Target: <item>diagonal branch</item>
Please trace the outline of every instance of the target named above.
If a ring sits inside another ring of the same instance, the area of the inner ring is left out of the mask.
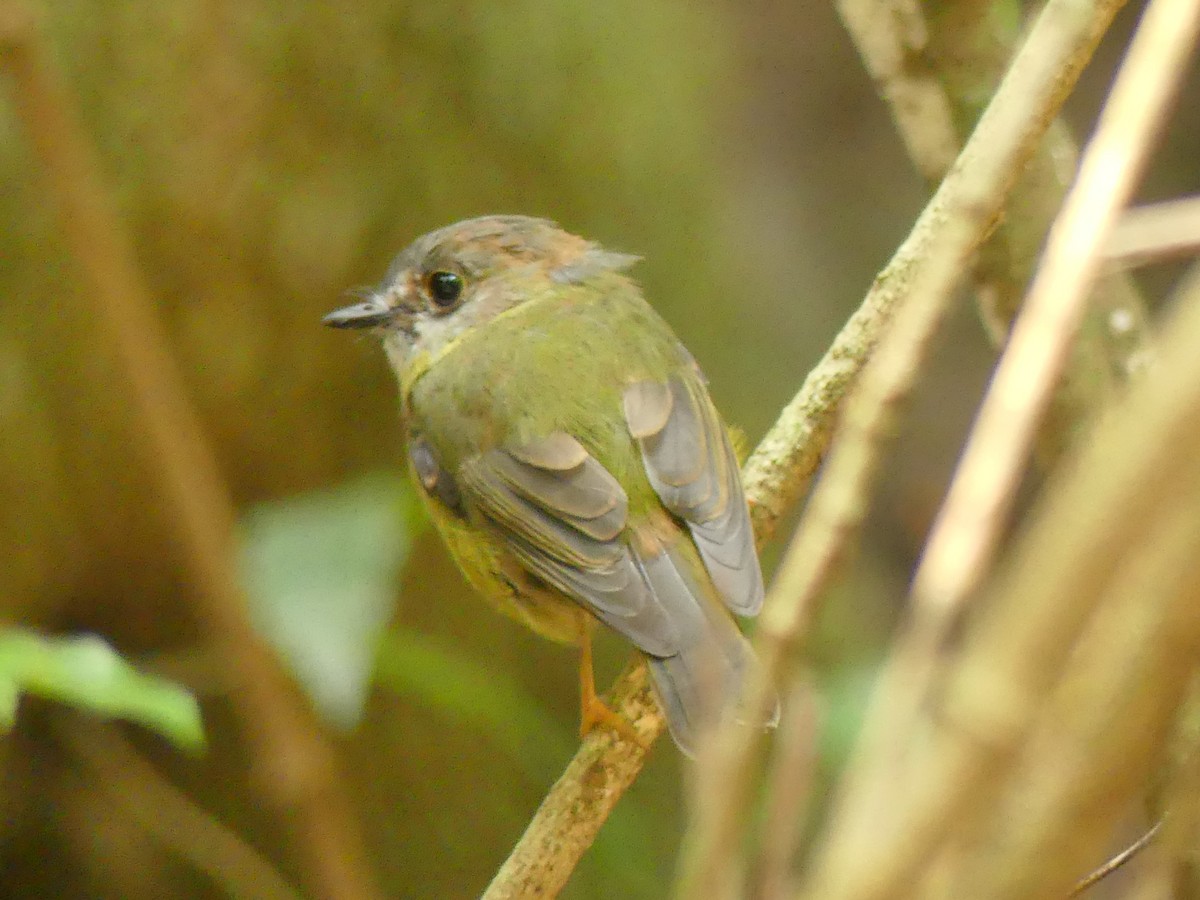
[[[934,184],[946,175],[963,138],[970,132],[1009,63],[1018,38],[1019,18],[1009,0],[961,0],[948,4],[922,4],[914,0],[837,0],[837,9],[888,107],[916,167]],[[1128,376],[1142,367],[1147,356],[1148,332],[1145,303],[1131,279],[1116,271],[1095,284],[1084,323],[1038,433],[1038,460],[1047,468],[1089,429],[1095,413],[1111,401]],[[1048,229],[1057,214],[1077,166],[1078,150],[1064,122],[1052,122],[1006,204],[1006,212],[974,264],[971,280],[982,319],[994,344],[1002,347],[1037,264]]]

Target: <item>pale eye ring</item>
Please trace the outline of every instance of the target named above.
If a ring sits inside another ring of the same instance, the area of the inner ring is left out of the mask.
[[[438,270],[433,272],[427,276],[426,284],[430,300],[438,311],[448,311],[457,305],[465,287],[463,279],[458,273]]]

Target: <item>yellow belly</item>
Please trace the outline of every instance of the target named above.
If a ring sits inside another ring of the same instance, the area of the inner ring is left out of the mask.
[[[434,520],[451,555],[470,584],[498,611],[524,624],[542,636],[557,642],[578,644],[595,619],[580,605],[527,572],[509,552],[486,531],[431,509]]]

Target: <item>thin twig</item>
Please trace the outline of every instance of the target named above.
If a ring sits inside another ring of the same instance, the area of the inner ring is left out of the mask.
[[[1104,250],[1105,257],[1112,263],[1128,266],[1133,266],[1175,257],[1200,254],[1200,196],[1193,196],[1126,210],[1113,227]]]
[[[1120,3],[1115,0],[1082,5],[1071,0],[1055,0],[1047,5],[960,157],[877,285],[887,284],[891,275],[903,271],[909,292],[891,330],[867,366],[846,407],[839,435],[805,516],[776,575],[758,631],[764,670],[748,708],[765,707],[769,693],[765,681],[777,679],[807,627],[817,598],[835,569],[847,535],[857,530],[865,513],[867,492],[877,469],[879,448],[898,405],[915,379],[932,335],[953,298],[953,290],[970,266],[971,253],[982,243],[1017,176],[1061,104]],[[752,754],[761,736],[749,729],[730,727],[721,734],[722,764],[704,807],[698,809],[686,848],[682,896],[705,896],[706,885],[723,883],[723,872],[730,864],[753,781]]]
[[[749,874],[755,886],[749,895],[765,900],[781,900],[794,894],[793,867],[806,822],[800,811],[806,809],[814,784],[824,718],[818,696],[805,676],[793,680],[791,688],[781,699],[781,717],[772,751],[767,779],[770,788],[766,795],[760,847]],[[710,782],[701,779],[704,773],[697,771],[697,786],[702,795]]]
[[[838,0],[836,7],[881,95],[887,103],[910,158],[928,181],[935,184],[945,176],[957,157],[961,147],[944,78],[926,63],[930,32],[925,11],[916,0]]]
[[[1153,842],[1162,827],[1163,821],[1160,819],[1134,842],[1076,883],[1068,896],[1074,897],[1082,894],[1101,881],[1124,866]]]
[[[118,361],[139,427],[135,441],[157,482],[190,571],[199,616],[231,672],[234,683],[230,698],[257,766],[261,787],[281,818],[295,827],[296,847],[318,894],[331,898],[375,897],[355,821],[337,776],[333,756],[276,661],[251,624],[235,568],[233,548],[234,510],[215,459],[168,350],[168,341],[135,262],[130,243],[114,210],[69,96],[41,47],[31,14],[12,3],[0,9],[0,61],[15,81],[15,105],[43,168],[46,183],[60,210],[62,231],[87,283],[80,295],[88,299]]]
[[[263,900],[297,900],[300,896],[267,859],[165,778],[124,739],[116,726],[104,723],[87,723],[80,715],[57,730],[62,740],[97,777],[95,783],[115,807],[129,815],[154,838],[207,874],[232,897]]]

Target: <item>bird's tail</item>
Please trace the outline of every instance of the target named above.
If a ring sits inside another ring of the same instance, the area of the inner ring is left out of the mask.
[[[738,706],[746,683],[759,665],[750,643],[740,630],[732,614],[728,611],[707,582],[702,584],[692,584],[694,628],[686,629],[690,636],[679,653],[664,657],[647,655],[651,678],[664,711],[670,732],[676,744],[688,755],[693,755],[705,732],[713,728],[728,710],[744,719]],[[678,557],[678,548],[672,548],[676,571],[692,573],[697,570]],[[773,727],[778,719],[777,702],[767,720],[760,722],[763,728]]]

